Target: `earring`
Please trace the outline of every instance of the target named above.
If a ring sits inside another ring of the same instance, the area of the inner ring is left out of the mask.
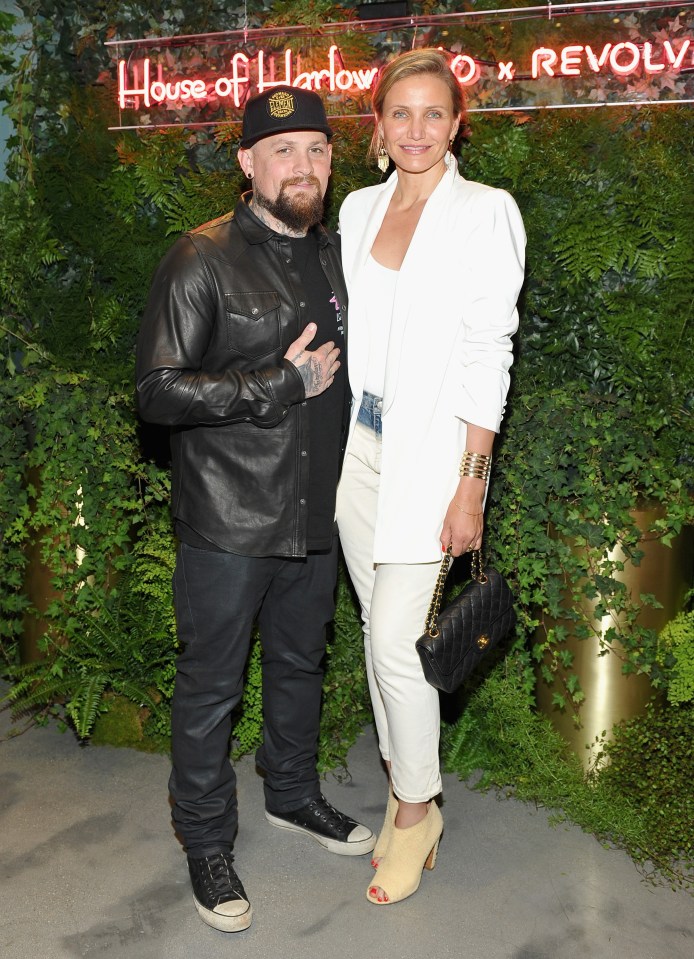
[[[246,176],[248,180],[252,180],[253,178],[253,174],[254,173],[250,172],[246,174]]]
[[[379,137],[379,146],[377,156],[377,163],[379,170],[384,174],[387,170],[390,162],[389,156],[385,149],[383,139]]]

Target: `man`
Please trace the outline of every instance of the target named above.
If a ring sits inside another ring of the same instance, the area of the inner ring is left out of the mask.
[[[253,186],[230,214],[186,234],[175,243],[156,271],[138,343],[137,388],[142,417],[172,427],[172,511],[180,544],[173,584],[180,645],[172,713],[172,776],[173,820],[186,849],[196,908],[204,922],[230,933],[250,926],[251,905],[231,862],[237,823],[235,775],[228,756],[232,709],[239,703],[252,626],[257,618],[263,652],[264,738],[256,759],[264,775],[266,817],[272,825],[306,834],[339,855],[370,853],[376,841],[371,831],[333,808],[321,794],[316,768],[325,627],[333,617],[336,574],[335,497],[347,411],[346,371],[338,358],[344,346],[345,292],[336,237],[320,227],[331,162],[330,130],[320,96],[294,87],[277,87],[251,98],[245,108],[239,162]]]

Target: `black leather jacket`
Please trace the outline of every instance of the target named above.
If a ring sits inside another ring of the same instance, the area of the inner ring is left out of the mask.
[[[139,337],[137,355],[137,394],[142,418],[172,427],[172,515],[220,548],[245,555],[298,557],[306,554],[308,467],[308,419],[303,381],[294,365],[282,357],[307,324],[300,278],[292,260],[290,242],[260,221],[242,198],[232,213],[180,237],[162,260],[155,273]],[[339,237],[318,226],[320,263],[346,317],[346,292],[340,264]]]

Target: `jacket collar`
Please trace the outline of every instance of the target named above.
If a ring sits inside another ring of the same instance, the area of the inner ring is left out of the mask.
[[[279,234],[257,217],[249,205],[252,197],[252,190],[243,194],[235,206],[234,216],[245,238],[249,244],[259,244],[272,239],[287,240],[286,235]],[[320,224],[311,229],[317,239],[319,247],[323,248],[328,245],[335,245],[335,237]]]

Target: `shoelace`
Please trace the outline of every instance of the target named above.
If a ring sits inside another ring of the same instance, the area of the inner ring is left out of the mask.
[[[311,806],[322,806],[325,808],[320,811],[319,816],[324,822],[330,825],[340,825],[348,821],[348,817],[339,811],[323,798],[322,800],[314,800]]]
[[[217,897],[228,896],[229,891],[238,897],[243,896],[240,880],[231,868],[232,858],[222,855],[208,857],[205,861],[206,868],[203,872],[203,877],[209,892]]]

